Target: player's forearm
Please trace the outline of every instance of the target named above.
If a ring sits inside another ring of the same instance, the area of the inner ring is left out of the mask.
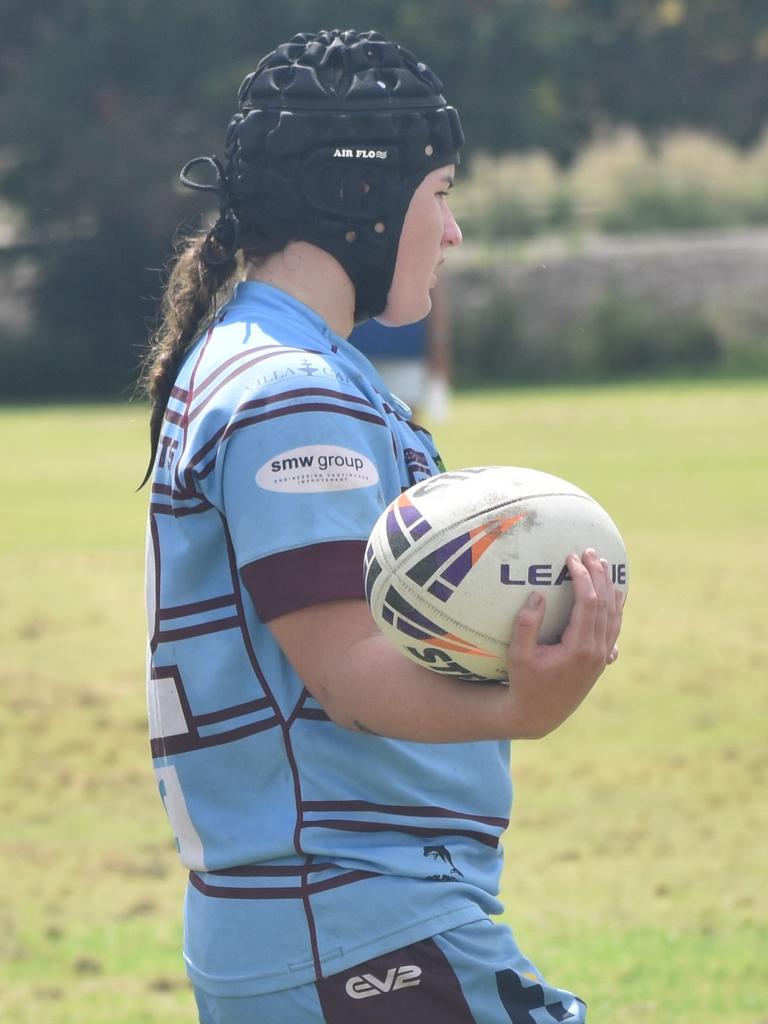
[[[501,739],[538,738],[554,730],[576,710],[612,658],[621,623],[622,593],[612,589],[607,570],[592,550],[583,561],[570,555],[568,563],[574,587],[575,603],[569,624],[559,645],[539,645],[537,641],[546,603],[534,593],[518,614],[513,625],[508,658],[509,685],[462,682],[440,674],[409,660],[377,630],[365,601],[359,599],[321,603],[272,620],[269,625],[277,641],[304,684],[339,726],[396,738],[424,742],[454,742]]]
[[[346,728],[401,739],[423,742],[454,742],[524,738],[545,733],[561,722],[556,711],[547,715],[548,727],[542,730],[541,716],[523,708],[516,710],[507,686],[496,683],[471,683],[453,680],[405,659],[383,636],[376,634],[352,644],[333,676],[312,681],[314,694],[336,724]]]

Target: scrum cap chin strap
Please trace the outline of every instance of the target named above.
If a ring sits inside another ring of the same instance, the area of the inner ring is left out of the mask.
[[[221,215],[207,237],[202,257],[213,265],[226,262],[238,248],[266,241],[280,245],[296,239],[311,242],[333,255],[347,272],[356,290],[356,320],[379,314],[387,303],[404,218],[414,191],[430,171],[456,161],[464,139],[457,112],[443,100],[440,81],[410,53],[374,32],[335,31],[298,35],[266,57],[240,87],[239,109],[228,126],[224,166],[216,157],[199,157],[185,165],[180,180],[189,187],[218,195]],[[188,171],[199,162],[214,167],[216,185],[204,185],[189,180]]]

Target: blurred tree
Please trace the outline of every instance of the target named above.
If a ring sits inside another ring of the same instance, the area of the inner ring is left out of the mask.
[[[219,147],[240,79],[252,61],[252,50],[266,50],[277,38],[259,41],[254,30],[246,43],[241,26],[254,20],[245,2],[231,3],[231,21],[200,0],[187,0],[183,8],[135,0],[130,4],[84,0],[50,0],[45,8],[17,2],[4,7],[0,16],[0,152],[3,156],[0,184],[3,196],[23,210],[26,219],[25,242],[35,247],[38,265],[37,316],[38,349],[47,353],[49,374],[34,369],[15,385],[23,390],[112,393],[126,389],[132,381],[159,285],[156,269],[163,263],[176,225],[200,205],[185,202],[175,185],[178,169],[187,158]],[[292,20],[279,0],[261,0],[259,17],[282,35],[293,30]],[[0,387],[14,387],[6,376]]]
[[[120,393],[135,376],[139,351],[159,288],[158,274],[177,224],[198,216],[200,202],[175,184],[179,167],[192,156],[221,150],[225,126],[234,107],[237,85],[259,56],[296,31],[348,23],[349,7],[339,0],[261,0],[257,8],[243,0],[229,0],[225,9],[199,0],[159,4],[145,0],[46,0],[46,5],[6,0],[0,9],[0,196],[23,212],[25,253],[32,247],[38,268],[35,344],[24,350],[47,362],[45,376],[16,350],[15,380],[0,369],[0,392],[11,393],[33,393]],[[711,129],[744,146],[760,135],[768,102],[768,5],[751,0],[357,0],[353,19],[358,27],[375,26],[423,56],[448,83],[447,95],[461,110],[468,137],[468,151],[543,148],[567,165],[600,124],[632,123],[651,136],[683,124]],[[1,345],[0,361],[11,346]]]

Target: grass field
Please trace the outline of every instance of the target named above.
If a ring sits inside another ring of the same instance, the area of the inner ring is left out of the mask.
[[[578,714],[549,739],[515,746],[516,808],[506,843],[505,904],[519,940],[546,973],[588,999],[592,1024],[768,1024],[768,865],[766,639],[768,382],[750,384],[650,385],[614,389],[472,394],[456,399],[453,420],[437,431],[448,466],[499,462],[535,466],[574,480],[604,503],[622,528],[631,558],[632,585],[619,659]],[[184,881],[150,772],[143,694],[142,546],[146,495],[133,493],[145,461],[145,414],[139,407],[0,409],[5,454],[0,540],[0,786],[5,891],[0,910],[0,1021],[9,1024],[186,1024],[196,1019],[180,958],[180,904]]]

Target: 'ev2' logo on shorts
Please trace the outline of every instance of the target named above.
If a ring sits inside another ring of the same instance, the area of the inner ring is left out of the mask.
[[[355,1000],[384,994],[401,988],[419,985],[421,981],[422,969],[415,965],[408,965],[389,969],[384,979],[379,979],[371,973],[351,977],[346,984],[346,994]]]

